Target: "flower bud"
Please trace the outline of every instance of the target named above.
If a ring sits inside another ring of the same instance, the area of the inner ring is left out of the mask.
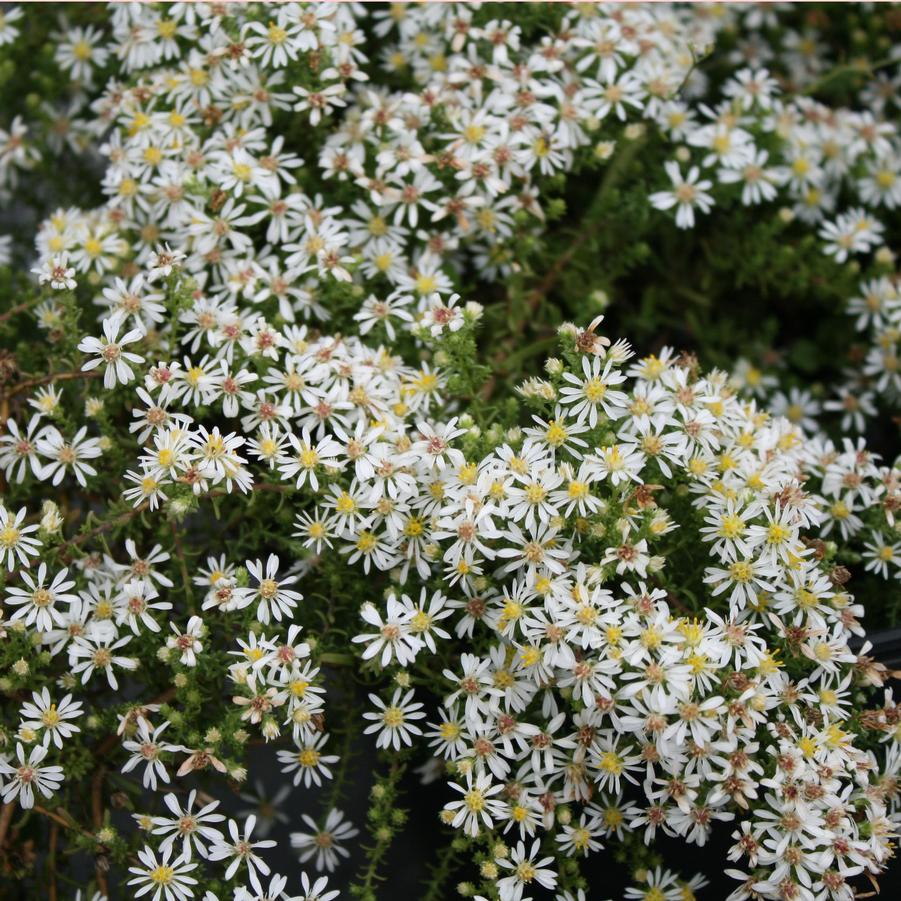
[[[564,364],[558,358],[550,357],[545,362],[545,371],[552,376],[558,376],[563,372]]]

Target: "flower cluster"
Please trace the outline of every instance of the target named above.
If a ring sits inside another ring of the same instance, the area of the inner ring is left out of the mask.
[[[786,41],[811,42],[802,55],[797,48],[778,47],[777,18],[750,14],[744,20],[751,27],[743,45],[734,52],[735,70],[714,90],[701,81],[695,85],[696,97],[671,101],[656,114],[656,126],[669,143],[674,157],[664,166],[667,185],[649,195],[649,202],[659,210],[674,210],[678,228],[690,228],[696,225],[696,213],[709,214],[716,204],[731,208],[765,206],[787,224],[798,222],[800,233],[815,235],[823,254],[854,272],[866,271],[857,294],[840,299],[866,341],[865,350],[849,348],[849,366],[829,389],[831,396],[822,404],[809,397],[806,411],[814,417],[823,411],[841,414],[840,428],[862,433],[877,414],[877,407],[896,409],[899,390],[897,367],[898,350],[897,277],[892,241],[895,211],[901,206],[901,144],[897,124],[890,116],[897,80],[881,76],[867,83],[849,107],[830,105],[808,95],[820,82],[829,60],[813,36],[789,32]],[[759,376],[752,387],[763,388]]]
[[[111,38],[123,73],[136,73],[134,87],[113,82],[91,103],[93,132],[113,131],[100,150],[110,160],[103,182],[107,205],[92,212],[59,209],[42,230],[37,246],[46,265],[68,259],[77,272],[103,276],[119,266],[123,256],[141,265],[161,240],[189,250],[187,269],[202,276],[205,304],[199,325],[233,314],[238,298],[260,305],[271,299],[286,320],[330,317],[320,297],[331,278],[379,289],[362,304],[359,317],[363,334],[380,322],[390,335],[431,309],[434,293],[447,300],[456,274],[467,260],[489,277],[511,272],[511,239],[545,217],[538,187],[542,179],[575,166],[576,152],[588,147],[605,121],[653,115],[684,79],[696,47],[710,39],[704,21],[688,13],[623,11],[609,17],[571,12],[561,24],[559,37],[531,44],[513,22],[495,19],[476,26],[472,10],[373,13],[376,34],[400,33],[384,64],[389,71],[410,67],[417,91],[387,92],[370,88],[361,22],[349,6],[287,4],[265,25],[253,6],[206,19],[189,5],[176,4],[168,15],[150,6],[114,6]],[[150,328],[161,315],[145,285],[125,278],[104,291],[104,303]],[[320,128],[340,111],[343,116],[300,157],[273,124],[293,110],[292,133],[301,121]],[[434,330],[453,326],[454,316],[441,303],[428,321]],[[305,61],[304,85],[285,85],[287,66]]]
[[[602,316],[583,327],[564,322],[540,347],[559,354],[507,386],[491,367],[522,353],[513,319],[536,311],[542,289],[497,300],[561,213],[565,177],[607,164],[602,202],[649,135],[682,145],[639,190],[645,222],[666,209],[686,228],[733,194],[746,206],[778,201],[817,234],[836,265],[878,251],[885,233],[870,209],[897,205],[880,167],[893,171],[896,132],[868,114],[783,96],[761,60],[725,82],[723,103],[708,106],[695,62],[739,13],[667,6],[523,7],[522,19],[494,4],[114,4],[103,20],[60,26],[52,63],[75,80],[69,138],[104,160],[99,207],[58,206],[41,225],[24,295],[0,315],[0,333],[14,338],[0,356],[0,798],[0,864],[37,886],[38,865],[18,837],[50,838],[47,877],[55,888],[62,840],[100,898],[126,893],[159,901],[374,900],[386,852],[405,824],[406,780],[416,777],[442,798],[430,811],[442,857],[422,894],[508,901],[584,901],[594,862],[610,851],[629,860],[632,900],[691,899],[708,881],[665,866],[661,838],[701,847],[725,837],[730,897],[843,901],[887,869],[901,816],[901,717],[865,637],[857,581],[901,576],[898,476],[860,439],[834,442],[819,432],[819,401],[801,389],[780,393],[749,363],[733,376],[666,347],[644,356],[602,334]],[[32,144],[18,118],[0,137],[0,195],[63,150]],[[867,280],[853,311],[887,353],[897,338],[893,281]],[[369,837],[358,860],[351,765],[367,758]],[[842,430],[858,432],[876,401],[847,385]],[[26,39],[19,9],[0,14],[0,49]],[[273,784],[246,789],[249,772],[277,774]],[[797,81],[809,76],[803,54],[789,67]],[[886,367],[882,389],[901,392]]]
[[[458,569],[444,577],[467,596],[455,630],[459,636],[487,636],[483,654],[466,653],[443,675],[451,689],[427,737],[438,755],[449,761],[462,797],[445,808],[446,821],[470,835],[510,833],[517,850],[492,845],[496,865],[516,871],[496,881],[501,898],[518,898],[543,865],[532,837],[551,830],[561,854],[585,856],[625,829],[636,830],[648,843],[660,832],[704,845],[716,823],[743,816],[731,857],[746,867],[732,873],[744,883],[732,897],[850,897],[847,879],[886,858],[887,846],[879,847],[893,804],[869,782],[880,766],[872,752],[854,746],[851,701],[854,684],[881,682],[879,671],[847,647],[860,610],[813,537],[822,533],[827,499],[805,490],[797,475],[805,454],[803,434],[786,420],[771,417],[731,394],[723,374],[699,379],[670,355],[647,358],[629,368],[629,393],[617,366],[628,353],[622,345],[581,356],[572,367],[553,360],[554,380],[527,383],[524,394],[552,405],[553,412],[482,460],[472,482],[445,496],[437,521],[458,526],[435,534]],[[391,598],[375,651],[392,635],[396,664],[409,666],[419,651],[416,614]],[[682,554],[702,543],[708,559],[697,593],[667,576]],[[718,612],[696,600],[704,589],[727,602]],[[841,463],[823,479],[827,490],[844,479]],[[399,722],[415,705],[391,701]],[[852,810],[874,823],[859,831]],[[813,722],[804,713],[813,702],[819,713]]]

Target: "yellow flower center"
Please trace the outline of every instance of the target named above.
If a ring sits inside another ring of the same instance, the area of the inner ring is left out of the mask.
[[[412,518],[404,525],[404,534],[408,537],[418,537],[422,535],[424,530],[424,526],[422,520],[417,518]]]
[[[607,388],[606,384],[602,382],[599,378],[592,378],[584,385],[584,393],[587,400],[592,403],[597,403],[605,396]]]
[[[7,548],[12,548],[18,543],[20,536],[20,531],[11,525],[9,525],[0,530],[0,546]]]
[[[748,562],[742,561],[736,561],[729,566],[729,574],[733,581],[741,583],[746,583],[751,580],[753,573],[752,566]]]
[[[353,512],[356,508],[356,504],[353,498],[346,492],[342,492],[339,497],[336,503],[336,511],[342,514],[348,514]]]
[[[318,764],[320,757],[320,752],[312,748],[304,748],[298,755],[298,761],[302,767],[314,767]]]
[[[313,449],[308,448],[301,452],[298,457],[298,461],[303,468],[312,469],[316,467],[319,461],[318,453]]]
[[[417,277],[415,282],[415,286],[418,293],[422,295],[433,293],[437,287],[437,282],[434,275],[422,274]]]
[[[72,49],[74,57],[78,60],[82,62],[88,61],[91,57],[92,53],[92,46],[86,41],[82,40],[75,43]]]
[[[442,738],[447,741],[452,741],[459,737],[461,732],[460,728],[456,723],[444,722],[439,726],[439,732]]]
[[[468,809],[473,812],[481,812],[485,806],[485,797],[482,791],[478,789],[472,789],[464,794],[464,801]]]
[[[598,761],[598,767],[608,773],[614,775],[618,775],[622,773],[623,766],[621,758],[614,751],[608,751],[603,753]]]
[[[232,168],[234,176],[239,180],[246,183],[250,181],[252,176],[252,167],[245,163],[235,163]]]
[[[565,428],[558,421],[551,421],[546,432],[546,440],[548,444],[554,447],[559,447],[566,441],[568,434]]]
[[[536,873],[534,866],[528,861],[524,861],[516,867],[515,873],[520,882],[528,884],[534,880]]]
[[[152,883],[159,885],[168,885],[172,883],[175,876],[175,872],[173,868],[164,864],[160,864],[150,871],[148,875]]]
[[[476,123],[472,123],[463,130],[463,136],[465,141],[472,144],[477,144],[484,137],[485,131],[484,127]]]
[[[281,45],[287,38],[287,34],[286,30],[278,26],[274,23],[270,23],[268,27],[268,38],[271,43],[275,45]]]
[[[728,514],[722,517],[719,533],[721,537],[730,538],[730,539],[738,537],[743,534],[745,528],[745,524],[741,517],[735,514]]]
[[[368,223],[368,231],[374,236],[382,236],[386,234],[388,226],[384,219],[380,216],[373,216]],[[376,264],[378,267],[378,262]]]

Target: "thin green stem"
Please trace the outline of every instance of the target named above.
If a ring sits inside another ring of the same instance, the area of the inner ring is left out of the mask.
[[[859,74],[868,76],[881,69],[898,63],[897,58],[887,57],[870,64],[866,61],[843,64],[836,67],[799,93],[799,96],[812,96],[833,80],[845,74]]]
[[[363,849],[367,851],[367,865],[350,889],[350,894],[365,901],[375,901],[375,887],[377,883],[384,881],[384,876],[380,875],[379,868],[389,849],[400,824],[393,819],[397,814],[396,800],[400,780],[405,772],[407,764],[401,757],[394,756],[387,774],[384,778],[377,780],[372,793],[373,800],[369,811],[370,829],[375,844]]]
[[[445,889],[445,883],[451,875],[456,864],[459,852],[455,846],[457,836],[450,836],[431,870],[426,890],[420,901],[438,901],[447,896]]]

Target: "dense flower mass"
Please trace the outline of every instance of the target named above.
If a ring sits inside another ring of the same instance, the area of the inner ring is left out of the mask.
[[[776,10],[656,5],[115,4],[85,16],[64,4],[44,62],[73,82],[64,115],[39,99],[0,130],[0,197],[16,200],[32,180],[77,152],[98,177],[72,204],[49,203],[27,265],[4,271],[0,361],[0,867],[34,892],[65,877],[98,898],[228,901],[374,899],[411,806],[425,806],[436,858],[415,897],[575,901],[610,896],[595,862],[627,861],[627,899],[690,900],[725,869],[710,898],[846,901],[886,872],[901,819],[901,714],[865,633],[858,584],[894,599],[901,568],[901,476],[858,436],[901,391],[893,364],[901,312],[880,210],[895,210],[898,139],[887,101],[869,111],[824,106],[796,88],[821,76],[815,52],[798,45],[771,59],[755,41],[778,21]],[[697,229],[724,204],[782,207],[778,222],[807,232],[825,266],[867,263],[851,312],[874,345],[830,401],[776,380],[745,360],[731,373],[658,341],[653,351],[614,337],[590,300],[576,300],[578,325],[557,316],[534,348],[522,344],[527,325],[580,248],[535,265],[566,207],[566,185],[600,172],[599,211],[619,204],[644,227]],[[748,37],[714,86],[698,66],[741,26]],[[0,58],[27,40],[28,9],[0,12]],[[702,874],[666,854],[667,840],[713,850]],[[621,204],[630,164],[652,145],[656,160]],[[362,765],[368,809],[353,810],[354,782]],[[838,433],[823,424],[822,409],[842,414]],[[3,241],[4,258],[26,251]]]

